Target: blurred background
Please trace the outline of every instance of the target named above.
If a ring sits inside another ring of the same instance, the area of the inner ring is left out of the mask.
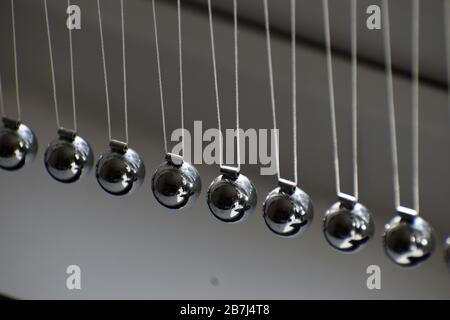
[[[444,238],[450,234],[450,206],[447,199],[450,188],[450,134],[448,113],[443,6],[442,0],[421,1],[420,58],[420,148],[421,214],[435,227],[438,243],[436,252],[427,263],[416,269],[402,269],[390,262],[383,252],[381,241],[383,226],[394,214],[382,37],[382,31],[366,29],[367,7],[380,1],[358,0],[359,81],[358,92],[360,155],[360,200],[373,212],[377,234],[364,250],[353,255],[342,254],[329,247],[322,234],[321,223],[324,212],[335,200],[328,90],[324,50],[322,6],[321,1],[297,0],[298,68],[299,185],[312,196],[315,208],[315,220],[307,232],[295,238],[283,239],[271,234],[264,224],[261,207],[266,194],[277,185],[276,176],[260,176],[260,165],[242,165],[242,172],[252,179],[258,191],[258,207],[248,221],[233,225],[224,224],[210,214],[204,198],[208,184],[220,173],[217,165],[196,165],[204,182],[201,196],[194,207],[175,213],[161,207],[153,197],[150,186],[151,175],[164,157],[163,141],[151,4],[149,0],[125,0],[125,14],[130,146],[141,154],[147,169],[146,179],[139,192],[125,197],[112,197],[100,189],[93,174],[74,185],[64,185],[52,180],[44,168],[43,155],[46,145],[57,136],[43,1],[15,0],[19,80],[23,122],[35,131],[40,145],[38,156],[30,166],[15,172],[0,171],[0,293],[16,298],[111,299],[198,299],[450,299],[450,276],[443,261]],[[91,143],[97,158],[109,146],[96,0],[72,0],[81,10],[81,29],[73,32],[75,79],[79,134]],[[203,130],[217,127],[211,54],[206,0],[182,0],[182,21],[186,128],[193,132],[193,121],[202,120]],[[270,99],[262,0],[238,1],[241,115],[241,128],[271,129]],[[390,8],[402,199],[405,205],[411,205],[411,84],[410,80],[411,48],[411,0],[390,1]],[[352,192],[351,160],[350,75],[350,1],[331,0],[330,5],[340,156],[343,191]],[[282,176],[292,179],[292,150],[289,0],[269,0],[278,119],[280,127],[280,163]],[[176,0],[156,0],[160,40],[163,80],[169,134],[180,125]],[[214,21],[223,128],[234,128],[234,75],[232,1],[213,0]],[[124,138],[120,6],[119,0],[102,0],[102,10],[111,100],[113,137]],[[68,30],[65,26],[67,1],[48,0],[59,106],[63,126],[72,127]],[[11,117],[15,117],[15,94],[10,1],[0,1],[0,64],[6,110]],[[81,269],[81,290],[67,290],[66,285],[66,267],[77,264]],[[381,267],[381,290],[369,290],[366,284],[370,264]]]

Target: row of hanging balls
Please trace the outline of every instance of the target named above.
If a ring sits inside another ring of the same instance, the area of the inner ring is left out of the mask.
[[[415,266],[426,260],[434,251],[435,241],[432,228],[424,219],[406,212],[400,212],[386,225],[383,237],[383,246],[388,257],[400,266]],[[264,220],[269,229],[279,236],[288,237],[298,235],[308,228],[313,218],[313,206],[310,197],[293,182],[280,179],[279,186],[268,194],[263,205],[263,214]],[[326,212],[323,223],[323,231],[326,239],[331,246],[342,252],[355,252],[364,247],[374,234],[374,223],[368,210],[362,205],[350,197],[343,196]],[[256,190],[251,181],[234,167],[221,166],[221,174],[208,186],[207,201],[209,208],[215,217],[224,222],[231,223],[245,220],[255,209],[257,202]],[[164,162],[154,172],[151,183],[154,196],[160,204],[169,209],[181,209],[192,205],[199,196],[201,189],[201,180],[198,171],[180,156],[168,153]],[[96,164],[95,172],[97,180],[102,189],[113,195],[124,195],[137,190],[145,178],[145,166],[138,153],[122,142],[111,140],[110,149],[102,154]],[[44,159],[45,167],[52,178],[63,183],[72,183],[78,181],[92,169],[94,160],[93,152],[88,142],[79,136],[73,131],[61,128],[58,132],[58,137],[49,144],[45,152]],[[38,146],[36,137],[32,130],[24,124],[4,117],[0,125],[0,167],[7,170],[17,170],[33,160],[37,152]],[[450,270],[450,237],[446,243],[445,259]]]

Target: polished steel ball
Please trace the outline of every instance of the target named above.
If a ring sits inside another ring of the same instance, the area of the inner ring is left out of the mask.
[[[294,183],[280,179],[279,186],[269,193],[266,198],[263,205],[263,217],[268,228],[279,236],[288,237],[297,235],[305,231],[311,223],[314,215],[313,210],[313,205],[309,195],[295,185]]]
[[[215,179],[210,185],[207,194],[207,203],[213,215],[220,220],[229,223],[234,223],[247,219],[255,209],[257,202],[257,194],[256,189],[250,180],[239,172],[236,168],[226,167],[224,166],[220,169],[222,174]]]
[[[387,255],[392,261],[401,266],[408,267],[418,266],[429,258],[433,252],[435,247],[435,241],[434,232],[431,226],[425,220],[420,217],[406,214],[397,214],[385,227],[385,231],[383,237],[383,243],[384,249]]]
[[[357,202],[348,201],[344,200],[340,200],[328,209],[323,220],[323,231],[326,241],[334,248],[343,252],[355,252],[363,248],[373,236],[375,227],[374,222],[369,211],[364,206]]]
[[[449,236],[446,240],[446,243],[444,255],[445,261],[447,265],[448,270],[450,271],[450,238]]]
[[[189,206],[193,204],[199,196],[201,189],[201,179],[198,172],[194,166],[186,162],[180,157],[176,155],[168,154],[165,161],[155,171],[152,178],[152,190],[154,195],[158,202],[167,208],[172,209],[181,209]]]
[[[17,170],[21,168],[26,164],[31,162],[34,158],[37,152],[38,147],[38,143],[35,135],[30,128],[18,121],[3,118],[0,124],[0,167],[6,170]]]
[[[65,183],[72,183],[78,181],[83,176],[87,175],[91,170],[93,163],[93,153],[89,143],[74,132],[63,129],[58,130],[59,137],[52,141],[46,149],[44,157],[45,166],[49,174],[57,181]]]
[[[100,157],[96,165],[96,178],[101,187],[107,192],[113,195],[124,195],[133,192],[139,188],[143,181],[145,176],[145,166],[138,153],[132,149],[128,148],[126,144],[115,141],[110,143],[111,149],[100,156]]]

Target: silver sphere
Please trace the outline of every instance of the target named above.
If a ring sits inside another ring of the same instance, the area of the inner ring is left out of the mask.
[[[11,171],[20,169],[26,164],[30,163],[34,158],[38,149],[38,143],[35,135],[30,128],[18,121],[12,120],[7,118],[3,118],[0,124],[0,167],[6,170],[10,170]]]
[[[256,189],[250,180],[245,176],[239,173],[238,169],[225,166],[221,166],[221,170],[222,174],[215,179],[209,186],[207,194],[207,203],[212,214],[221,221],[229,223],[233,223],[242,221],[248,218],[255,209],[257,202],[257,194]]]
[[[161,164],[154,173],[152,179],[152,190],[154,195],[158,202],[167,208],[172,209],[180,209],[188,207],[194,203],[200,194],[201,188],[201,179],[198,172],[194,166],[184,161],[181,157],[169,153],[166,157],[166,161]]]
[[[292,182],[280,179],[279,186],[270,192],[265,199],[263,206],[263,217],[267,226],[268,226],[271,231],[280,236],[289,237],[297,235],[305,231],[311,223],[314,215],[312,202],[308,194],[299,188]]]
[[[398,213],[385,227],[385,231],[383,237],[383,244],[385,252],[390,259],[395,263],[401,266],[408,267],[418,266],[429,258],[433,252],[435,247],[435,241],[434,232],[431,226],[423,219],[416,215]]]
[[[111,149],[100,156],[96,166],[96,178],[101,187],[107,192],[113,195],[125,195],[133,192],[137,190],[143,182],[145,175],[145,166],[138,153],[132,149],[128,148],[126,144],[117,141],[113,141],[110,143]]]
[[[447,267],[450,273],[450,238],[449,236],[446,240],[445,252],[444,255],[445,261],[447,265]]]
[[[343,252],[355,252],[363,248],[372,237],[373,237],[375,229],[374,222],[369,211],[364,206],[357,202],[350,201],[345,199],[341,199],[328,209],[323,220],[323,231],[326,241],[334,248]]]
[[[46,149],[44,157],[45,166],[49,174],[57,181],[65,183],[72,183],[77,181],[82,177],[88,174],[92,168],[93,162],[93,153],[89,143],[74,132],[64,129],[58,130],[59,137],[52,141]]]

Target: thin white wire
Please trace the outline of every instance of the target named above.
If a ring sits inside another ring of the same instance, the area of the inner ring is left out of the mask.
[[[447,81],[450,86],[450,0],[444,0],[444,14],[446,42],[446,52],[447,72]],[[448,102],[449,108],[448,113],[449,119],[450,121],[450,90],[448,94]]]
[[[123,0],[120,0],[121,22],[122,53],[123,79],[124,102],[125,134],[125,143],[128,144],[128,110],[127,87],[126,60],[125,49],[125,36],[124,9]],[[111,127],[111,119],[110,110],[109,93],[107,75],[106,63],[103,32],[101,14],[100,0],[97,0],[97,8],[99,19],[100,38],[102,55],[103,70],[105,86],[106,96],[107,115],[108,121],[108,130],[109,140],[112,140]]]
[[[20,94],[19,83],[18,72],[17,53],[16,36],[15,19],[14,0],[11,0],[11,4],[12,24],[13,42],[14,62],[15,84],[16,88],[16,92],[17,114],[17,120],[21,122],[21,113]]]
[[[44,0],[44,7],[46,23],[47,34],[49,50],[50,64],[51,75],[52,81],[52,87],[53,93],[54,107],[56,120],[56,124],[57,128],[61,128],[60,121],[58,108],[58,104],[56,90],[56,81],[55,76],[54,63],[52,45],[50,30],[49,17],[48,11],[47,0]]]
[[[332,132],[333,149],[334,157],[335,181],[337,194],[340,194],[340,182],[338,142],[337,137],[336,119],[335,104],[334,89],[333,76],[332,59],[331,46],[330,34],[329,13],[328,0],[323,0],[324,29],[325,33],[326,55],[327,63],[328,79],[328,83],[330,99],[330,109]]]
[[[111,122],[110,107],[109,96],[108,81],[106,63],[103,32],[102,23],[101,13],[100,0],[97,0],[97,8],[99,20],[99,25],[100,37],[101,47],[102,57],[103,71],[105,87],[106,104],[107,110],[108,133],[108,136],[110,141],[112,140],[111,127]]]
[[[157,62],[158,76],[159,87],[160,95],[161,106],[162,118],[163,136],[164,140],[164,147],[166,155],[168,153],[167,136],[166,132],[165,113],[162,82],[162,77],[160,57],[159,41],[158,34],[157,24],[156,9],[155,0],[152,0],[152,8],[153,14],[154,30],[155,42]]]
[[[121,18],[121,25],[122,47],[122,54],[123,76],[123,80],[124,102],[124,107],[125,129],[125,141],[128,145],[129,138],[128,140],[128,109],[127,88],[127,82],[126,65],[126,61],[125,48],[126,50],[125,41],[125,33],[124,12],[124,5],[123,0],[120,0]]]
[[[216,62],[215,47],[214,33],[212,15],[212,9],[211,0],[208,0],[208,7],[209,21],[210,35],[211,47],[213,66],[214,84],[217,115],[218,129],[220,133],[219,136],[219,156],[220,166],[224,165],[223,164],[223,142],[221,126],[220,103],[218,85],[217,66]]]
[[[351,0],[351,48],[352,70],[352,141],[353,177],[353,189],[355,200],[358,201],[359,197],[359,188],[358,165],[358,126],[357,93],[357,0]]]
[[[56,122],[57,127],[60,128],[61,126],[59,114],[57,97],[56,90],[56,85],[54,63],[52,45],[50,30],[49,18],[47,0],[44,0],[44,4],[46,24],[47,33],[49,50],[52,85],[54,105],[55,112]],[[71,79],[71,83],[73,110],[73,127],[74,131],[77,131],[76,108],[76,101],[75,92],[74,77],[73,54],[72,38],[71,29],[69,29],[70,65]],[[68,6],[70,6],[70,0],[67,0]]]
[[[236,120],[236,124],[237,154],[237,167],[239,171],[241,166],[240,151],[240,122],[239,113],[240,115],[239,106],[239,78],[238,33],[237,1],[238,0],[233,0],[233,8],[234,30],[234,56],[235,78],[235,106]],[[212,13],[212,9],[211,0],[208,0],[208,6],[210,30],[211,44],[212,58],[213,62],[214,78],[215,94],[217,111],[218,129],[221,134],[221,124],[219,96],[218,85],[217,66],[215,52],[215,45],[213,24]],[[223,164],[223,150],[222,133],[219,137],[220,151],[220,156],[219,154],[220,162],[220,166],[224,165]]]
[[[237,0],[233,0],[233,4],[234,26],[234,47],[235,69],[235,82],[236,116],[236,126],[237,134],[236,132],[237,142],[237,165],[239,171],[240,169],[240,163],[241,165],[240,156],[240,132],[239,109],[239,73],[238,50],[238,30],[237,7]]]
[[[276,118],[276,107],[275,100],[274,83],[273,74],[272,57],[272,53],[270,36],[269,17],[268,0],[264,0],[264,15],[265,19],[266,39],[266,43],[268,55],[269,80],[270,86],[270,90],[272,110],[273,125],[275,136],[275,142],[274,140],[275,148],[277,176],[278,180],[280,180],[279,154],[278,137],[278,133],[276,123],[277,123]]]
[[[297,93],[296,60],[296,0],[291,0],[291,48],[292,84],[292,102],[293,140],[293,146],[294,160],[293,164],[294,168],[294,181],[296,185],[298,182],[298,170],[297,172],[298,164],[297,139]]]
[[[420,201],[419,188],[419,41],[420,31],[419,27],[420,11],[420,7],[419,0],[413,0],[412,6],[412,73],[413,79],[412,86],[412,138],[413,170],[413,197],[414,209],[418,214],[419,210]]]
[[[2,79],[2,74],[0,70],[0,112],[3,119],[6,115],[5,113],[4,100],[3,94]]]
[[[177,0],[177,8],[178,30],[178,40],[179,62],[179,70],[180,92],[180,106],[181,122],[182,136],[183,152],[182,156],[184,157],[185,152],[185,148],[184,125],[184,102],[183,79],[183,72],[182,49],[182,44],[181,21],[181,5],[180,0]]]
[[[73,53],[72,34],[72,30],[73,29],[69,28],[69,39],[70,59],[70,64],[71,82],[72,102],[73,122],[73,128],[76,133],[77,130],[77,123],[76,102],[75,87],[74,72]],[[70,5],[70,0],[67,1],[68,5],[69,7]]]
[[[392,159],[394,190],[394,200],[396,209],[400,206],[400,190],[399,177],[398,158],[395,115],[394,94],[393,84],[392,67],[391,55],[390,34],[389,15],[388,0],[383,0],[382,3],[383,31],[384,39],[384,50],[386,70],[386,78],[388,106],[389,119],[390,135]]]

